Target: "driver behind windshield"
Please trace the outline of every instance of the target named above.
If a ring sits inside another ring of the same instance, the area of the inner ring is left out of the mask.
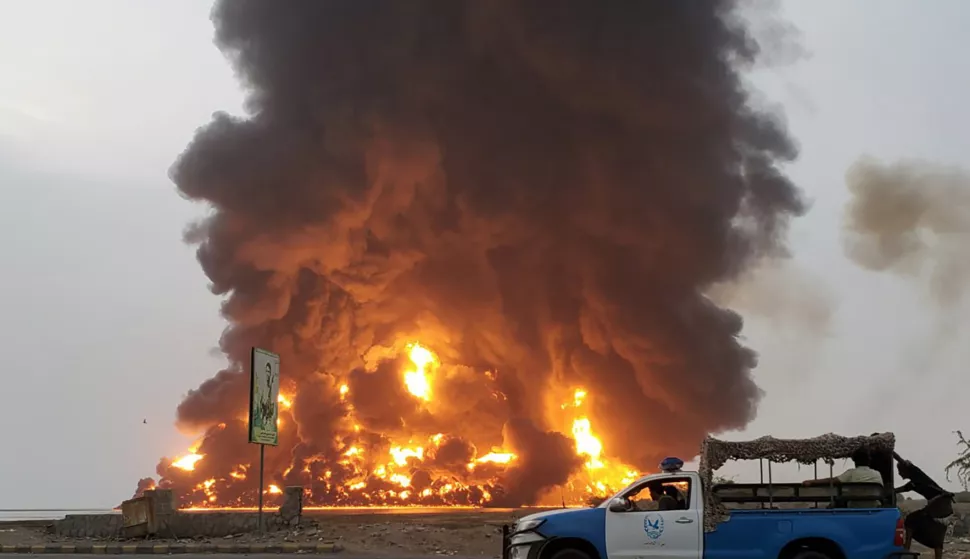
[[[684,496],[678,488],[672,485],[667,485],[663,488],[665,495],[666,495],[676,500],[676,510],[687,510],[686,501]]]
[[[648,486],[652,500],[656,502],[658,506],[657,510],[663,511],[668,510],[677,510],[679,507],[678,499],[667,492],[662,484],[658,483],[655,483]]]

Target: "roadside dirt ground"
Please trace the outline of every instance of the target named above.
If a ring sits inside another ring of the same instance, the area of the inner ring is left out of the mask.
[[[262,536],[242,534],[224,538],[193,540],[212,543],[293,542],[338,542],[347,554],[385,555],[389,557],[422,556],[501,557],[501,526],[535,510],[499,512],[489,511],[463,510],[453,512],[426,514],[399,513],[395,514],[341,514],[330,511],[326,514],[307,513],[318,522],[317,528],[275,533]],[[0,544],[36,544],[73,541],[48,535],[42,527],[0,525]],[[945,549],[945,559],[970,559],[970,538],[954,538]],[[926,557],[933,557],[932,551],[921,548],[916,548]]]
[[[948,542],[944,549],[944,559],[970,559],[970,540],[956,540]],[[921,552],[921,559],[934,557],[933,551],[915,544],[913,550]]]
[[[406,513],[388,514],[334,514],[333,510],[325,514],[306,513],[318,523],[315,528],[276,532],[262,536],[254,534],[241,534],[223,538],[196,539],[191,541],[213,543],[230,543],[335,542],[341,545],[346,553],[385,554],[390,556],[423,555],[478,557],[501,557],[501,526],[536,510],[502,512],[470,510],[461,510],[453,513],[411,514]],[[16,526],[0,524],[0,545],[52,543],[78,541],[49,535],[42,526]]]
[[[396,555],[427,555],[501,557],[501,525],[514,522],[518,518],[538,511],[534,510],[510,511],[495,511],[464,510],[451,513],[428,514],[328,515],[316,516],[319,527],[317,537],[323,537],[325,541],[337,541],[349,552],[386,553]]]

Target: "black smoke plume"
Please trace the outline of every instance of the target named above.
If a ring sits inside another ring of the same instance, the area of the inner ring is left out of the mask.
[[[760,393],[751,376],[757,355],[739,343],[742,318],[701,295],[712,285],[736,278],[762,258],[783,255],[788,221],[805,210],[798,191],[778,167],[798,153],[782,122],[750,105],[740,74],[760,54],[732,2],[539,0],[287,1],[223,0],[213,10],[217,46],[227,55],[248,93],[245,117],[216,114],[177,160],[170,174],[183,197],[209,204],[213,213],[187,233],[229,323],[220,341],[230,366],[190,393],[178,409],[178,424],[185,429],[210,429],[199,452],[220,447],[197,466],[222,484],[232,467],[255,456],[236,425],[245,412],[249,347],[261,346],[282,354],[283,392],[295,395],[279,448],[268,454],[269,480],[308,484],[315,504],[355,501],[333,491],[341,450],[353,441],[376,445],[395,437],[442,432],[461,440],[450,453],[503,447],[521,455],[490,488],[503,504],[528,504],[580,467],[568,430],[548,421],[546,394],[582,385],[590,392],[590,417],[609,455],[650,471],[664,455],[693,456],[706,433],[744,427],[754,416]],[[428,404],[410,397],[401,385],[399,356],[406,341],[420,341],[441,356],[436,399]],[[362,411],[358,433],[344,430],[350,410]],[[424,485],[435,475],[433,460],[415,470]],[[345,401],[337,387],[351,384]]]

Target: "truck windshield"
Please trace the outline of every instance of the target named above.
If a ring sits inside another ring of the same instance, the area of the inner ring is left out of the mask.
[[[610,502],[614,498],[623,498],[629,501],[635,510],[647,511],[658,510],[687,510],[690,492],[690,478],[686,477],[664,477],[637,481],[599,505],[601,507],[608,507]]]
[[[665,479],[663,480],[655,480],[648,482],[630,494],[626,496],[636,510],[644,511],[667,510],[686,510],[689,481],[680,479]]]

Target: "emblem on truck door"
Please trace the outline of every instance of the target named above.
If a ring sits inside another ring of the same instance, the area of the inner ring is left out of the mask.
[[[644,530],[648,538],[655,540],[659,538],[664,533],[664,521],[662,516],[658,514],[647,514],[644,518]]]

